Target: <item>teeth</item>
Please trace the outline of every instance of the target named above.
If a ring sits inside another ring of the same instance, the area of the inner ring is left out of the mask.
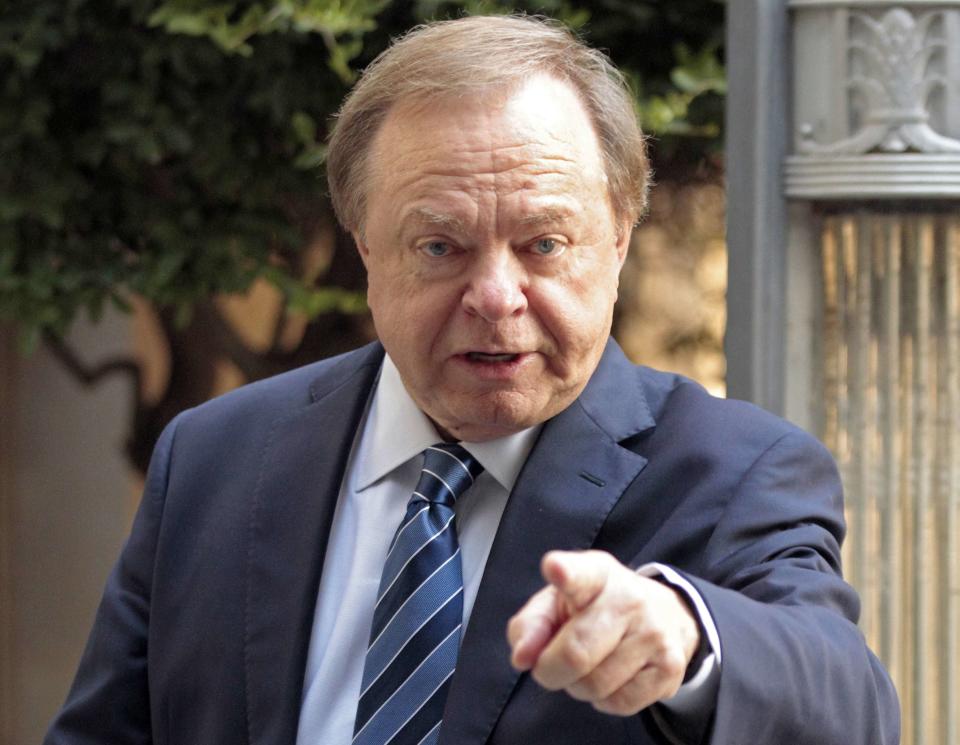
[[[471,352],[466,356],[473,361],[492,362],[506,362],[514,360],[517,355],[508,353],[500,354],[491,354],[479,352]]]

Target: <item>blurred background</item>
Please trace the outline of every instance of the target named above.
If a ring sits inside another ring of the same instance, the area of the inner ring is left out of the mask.
[[[723,339],[725,271],[722,139],[724,5],[710,0],[553,2],[474,2],[362,0],[278,0],[209,2],[205,0],[37,0],[0,9],[0,542],[0,743],[36,743],[67,692],[102,587],[138,504],[141,480],[157,435],[177,412],[243,383],[358,346],[374,336],[364,299],[364,277],[351,240],[336,226],[326,195],[323,167],[328,123],[359,72],[396,36],[419,22],[469,13],[530,12],[561,18],[610,55],[628,77],[651,147],[656,177],[649,218],[635,234],[614,331],[631,358],[692,375],[718,394],[724,391]]]
[[[635,230],[614,321],[614,334],[633,360],[693,376],[714,393],[750,399],[809,428],[833,450],[846,483],[849,538],[844,549],[845,572],[864,598],[861,626],[896,680],[904,713],[904,745],[960,745],[960,3],[875,0],[544,0],[533,2],[414,0],[17,0],[0,5],[0,745],[36,743],[67,692],[102,589],[139,502],[143,473],[158,434],[176,413],[246,382],[358,346],[372,338],[362,268],[350,239],[334,223],[323,172],[328,123],[359,72],[396,36],[419,22],[469,13],[531,12],[560,18],[609,55],[626,76],[649,141],[656,179],[648,218]]]

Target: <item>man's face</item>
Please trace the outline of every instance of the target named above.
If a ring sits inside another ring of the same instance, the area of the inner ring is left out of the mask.
[[[372,152],[364,234],[355,236],[368,273],[369,299],[377,332],[413,399],[444,435],[472,442],[508,435],[547,420],[567,407],[581,392],[598,363],[609,332],[621,268],[629,241],[630,221],[617,225],[611,208],[598,142],[585,110],[569,84],[541,75],[512,91],[444,99],[392,108],[376,138]]]

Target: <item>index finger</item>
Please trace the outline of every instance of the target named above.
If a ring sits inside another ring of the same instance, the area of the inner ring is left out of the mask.
[[[582,552],[560,551],[550,551],[545,555],[540,566],[544,579],[557,589],[570,604],[573,612],[579,611],[587,607],[604,590],[611,570],[611,564],[616,561],[606,552],[591,550]]]
[[[507,632],[508,641],[511,647],[511,664],[518,670],[527,670],[535,665],[541,653],[550,641],[563,621],[562,612],[556,590],[553,586],[548,586],[535,593],[519,611],[508,621]]]

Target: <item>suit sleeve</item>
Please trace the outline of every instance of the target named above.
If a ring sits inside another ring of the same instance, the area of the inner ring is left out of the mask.
[[[147,476],[143,496],[129,537],[118,561],[110,575],[76,676],[65,703],[53,722],[44,740],[44,745],[132,745],[152,742],[147,663],[148,635],[153,565],[168,476],[171,451],[177,419],[166,428],[156,445]]]
[[[842,492],[833,459],[821,444],[801,431],[792,431],[776,441],[747,469],[708,542],[704,578],[688,577],[705,601],[718,630],[722,654],[720,680],[712,728],[706,741],[718,745],[749,743],[790,743],[794,745],[894,745],[899,742],[899,706],[894,686],[856,627],[860,603],[854,590],[841,579],[840,544],[844,535]]]

